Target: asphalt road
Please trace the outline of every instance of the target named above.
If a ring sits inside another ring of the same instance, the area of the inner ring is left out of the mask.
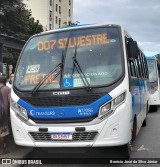
[[[153,159],[151,158],[159,158],[159,162],[160,160],[160,107],[157,112],[150,112],[147,117],[147,125],[146,127],[142,127],[135,141],[132,143],[131,158],[137,159],[137,163],[142,161],[140,160],[147,161],[147,159],[151,160]],[[134,166],[143,167],[148,166],[148,167],[152,166],[153,167],[159,167],[160,165],[160,164],[123,164],[107,164],[105,159],[100,159],[92,158],[94,159],[76,158],[62,158],[57,161],[56,157],[55,159],[55,163],[54,164],[52,160],[52,164],[48,165],[44,164],[40,166],[47,167],[54,167],[52,166],[60,167],[64,167],[62,166],[69,167],[96,167],[107,167],[105,166],[121,167],[125,166],[130,167],[136,167]],[[45,157],[51,157],[55,158],[53,154],[44,152],[40,152],[39,150],[35,150],[30,152],[29,153],[26,157],[31,157],[40,158],[44,156]],[[23,165],[26,167],[38,166],[40,165]],[[145,158],[147,158],[146,159],[142,159]]]

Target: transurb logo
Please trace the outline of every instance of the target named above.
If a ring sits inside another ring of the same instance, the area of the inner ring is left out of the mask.
[[[30,115],[33,116],[55,116],[55,111],[41,111],[37,112],[33,110],[30,110]],[[62,115],[62,114],[61,113],[61,115]]]
[[[35,115],[35,111],[33,110],[31,110],[30,113],[31,116],[34,116]]]

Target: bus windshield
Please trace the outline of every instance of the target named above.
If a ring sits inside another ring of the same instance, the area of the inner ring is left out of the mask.
[[[98,28],[76,29],[72,29],[69,31],[61,31],[34,37],[28,42],[22,54],[18,64],[15,76],[14,82],[14,86],[19,90],[32,91],[39,82],[47,75],[46,79],[40,87],[39,90],[49,90],[60,89],[61,86],[64,89],[84,88],[85,84],[82,77],[85,77],[85,81],[87,80],[88,86],[93,87],[98,87],[112,84],[119,79],[122,75],[122,60],[120,40],[120,36],[118,28],[114,27],[110,28],[105,27],[105,28],[100,27]],[[81,70],[84,75],[82,76],[78,70],[75,66],[75,57]],[[49,73],[61,63],[63,68],[59,68],[50,75],[48,76]]]
[[[147,60],[148,67],[149,73],[149,80],[150,82],[154,82],[157,81],[158,77],[157,72],[157,68],[156,61],[154,60]]]

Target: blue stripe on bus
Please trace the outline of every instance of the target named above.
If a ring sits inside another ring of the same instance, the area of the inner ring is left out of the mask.
[[[97,100],[89,105],[81,106],[57,107],[36,107],[29,104],[21,99],[18,102],[18,104],[27,110],[27,112],[28,116],[33,118],[36,119],[66,119],[83,118],[90,118],[95,116],[98,115],[99,109],[100,106],[109,101],[113,98],[107,94],[106,95]]]

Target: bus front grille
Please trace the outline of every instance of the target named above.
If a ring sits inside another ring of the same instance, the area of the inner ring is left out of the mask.
[[[84,96],[71,96],[55,97],[44,97],[46,98],[38,97],[23,97],[22,99],[32,105],[38,107],[52,107],[57,106],[55,107],[62,106],[78,106],[87,105],[94,102],[94,101],[98,100],[101,96],[102,95],[86,95]]]
[[[71,119],[35,119],[30,117],[30,119],[36,123],[37,124],[52,124],[67,123],[79,123],[90,122],[94,120],[98,115],[98,114],[94,116],[89,118],[85,118]]]
[[[71,135],[73,135],[73,139],[67,142],[76,141],[93,141],[96,137],[98,133],[97,131],[94,131],[90,132],[76,132]],[[33,140],[37,142],[44,141],[44,142],[47,141],[45,142],[50,141],[56,141],[58,140],[53,140],[51,137],[51,133],[34,132],[33,132],[29,132],[29,133]]]

